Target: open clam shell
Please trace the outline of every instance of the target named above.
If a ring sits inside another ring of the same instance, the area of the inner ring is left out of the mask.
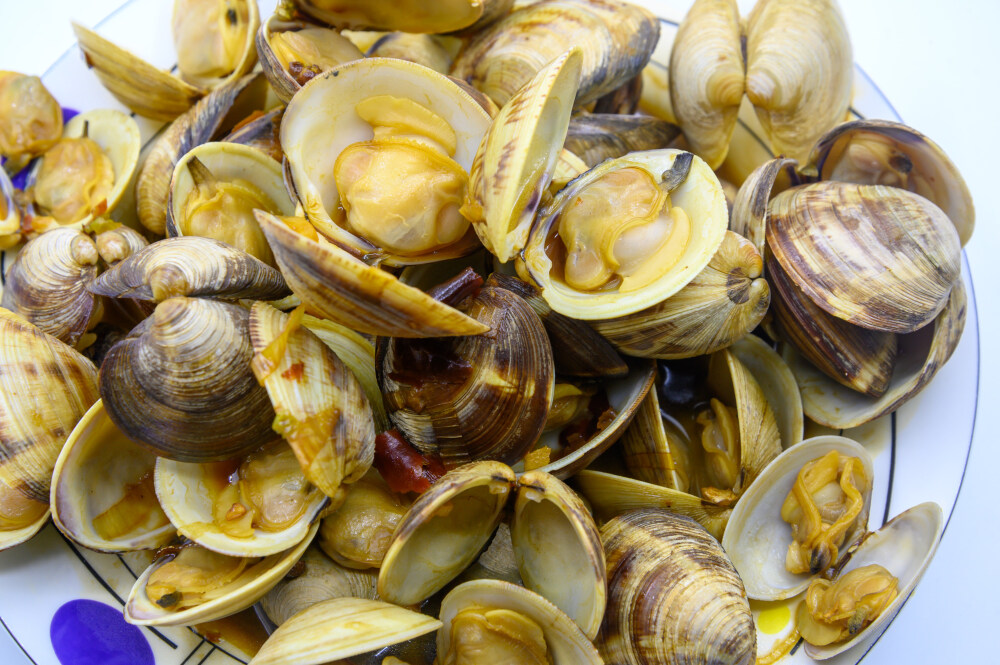
[[[761,257],[750,241],[728,230],[721,244],[707,266],[675,294],[656,304],[633,314],[591,322],[592,327],[622,352],[632,356],[662,358],[684,358],[707,354],[729,346],[755,328],[766,314],[770,300],[770,289],[763,277],[763,263]]]
[[[437,652],[442,659],[453,649],[452,623],[462,611],[475,610],[487,612],[494,610],[505,610],[523,615],[540,627],[544,637],[546,650],[555,665],[596,665],[602,662],[595,648],[575,623],[554,605],[541,596],[526,589],[504,581],[483,579],[467,582],[453,589],[442,601],[440,618],[443,623],[437,635]]]
[[[424,3],[398,3],[392,6],[375,4],[361,0],[294,0],[294,5],[305,14],[325,23],[341,28],[356,30],[398,31],[416,33],[438,33],[453,32],[474,25],[484,14],[491,15],[496,11],[495,5],[506,6],[505,0],[446,0],[429,5]]]
[[[125,297],[151,301],[159,303],[171,298],[185,296],[198,296],[232,300],[247,298],[276,299],[287,295],[288,289],[280,273],[249,254],[222,241],[199,236],[184,236],[160,240],[142,249],[110,268],[87,286],[92,293],[118,298]]]
[[[68,225],[80,229],[98,215],[112,215],[126,193],[133,185],[142,145],[139,129],[134,119],[120,111],[109,109],[97,109],[81,113],[73,117],[63,128],[62,138],[80,138],[85,136],[93,141],[110,162],[113,170],[113,180],[105,201],[94,202],[98,205],[81,219]],[[34,185],[43,165],[44,155],[28,175],[28,185]],[[47,213],[36,204],[36,210],[40,215]],[[73,170],[70,175],[77,175]]]
[[[248,210],[237,212],[222,207],[228,200],[234,205],[246,206],[250,201],[266,206],[265,211],[282,216],[292,216],[295,212],[295,205],[286,192],[281,165],[259,150],[236,143],[210,142],[194,147],[177,162],[171,178],[167,207],[166,231],[168,236],[202,235],[220,240],[249,253],[269,265],[274,266],[273,255],[257,223]],[[197,159],[211,175],[213,182],[199,187],[192,175],[190,167],[192,159]],[[191,214],[199,203],[207,209],[193,220]],[[257,200],[258,194],[263,194],[266,200]],[[219,217],[211,216],[213,211]]]
[[[619,159],[606,161],[579,177],[558,193],[550,205],[541,211],[524,250],[525,265],[533,280],[541,287],[543,296],[556,312],[583,320],[603,319],[628,315],[652,306],[675,294],[708,265],[723,241],[728,221],[728,212],[724,194],[715,175],[700,158],[678,150],[664,149],[629,154]],[[632,169],[649,175],[656,182],[660,182],[679,159],[690,160],[690,168],[682,182],[670,191],[672,206],[683,209],[691,223],[690,237],[675,265],[643,288],[623,293],[616,288],[587,291],[576,290],[567,284],[558,263],[549,255],[547,247],[559,228],[559,219],[585,188],[608,173],[621,169]]]
[[[93,550],[115,552],[154,548],[165,545],[175,537],[175,529],[161,508],[153,487],[155,456],[131,441],[114,424],[107,415],[102,401],[98,400],[77,424],[62,450],[54,468],[51,495],[52,517],[57,528],[74,541]]]
[[[321,72],[333,65],[365,57],[361,50],[336,30],[298,18],[289,20],[277,13],[261,24],[256,34],[255,41],[261,67],[275,93],[282,102],[287,104],[302,85],[290,71],[290,66],[297,62],[303,70],[313,66]],[[293,52],[299,59],[288,61],[288,52]],[[281,41],[281,46],[274,41]],[[319,60],[315,61],[310,56]]]
[[[494,119],[477,153],[471,168],[468,195],[463,211],[470,215],[473,227],[485,247],[502,262],[507,262],[523,249],[543,194],[550,183],[568,126],[579,81],[582,56],[580,48],[574,47],[545,66],[509,100]]]
[[[630,152],[672,147],[680,134],[678,127],[657,117],[638,114],[630,115],[582,112],[571,118],[565,143],[566,149],[581,158],[589,169],[605,160],[621,157]]]
[[[773,411],[781,438],[782,449],[786,449],[800,442],[803,438],[804,420],[801,394],[793,373],[779,354],[760,338],[754,335],[748,335],[732,343],[729,350],[749,371],[756,381]]]
[[[311,311],[357,331],[374,335],[398,337],[432,337],[480,334],[487,331],[487,327],[419,290],[403,283],[389,273],[366,264],[329,242],[318,242],[296,232],[277,217],[257,211],[256,217],[271,245],[276,261],[290,288]]]
[[[335,353],[293,315],[289,316],[262,301],[252,305],[249,324],[254,353],[252,365],[255,376],[265,387],[277,415],[273,427],[292,447],[306,477],[330,498],[336,496],[342,483],[350,483],[362,477],[372,465],[376,435],[368,399],[360,383]]]
[[[442,588],[474,561],[495,530],[516,480],[513,470],[498,462],[482,460],[450,471],[415,501],[395,531],[392,544],[386,554],[379,575],[378,591],[381,598],[402,605],[410,605],[420,602]]]
[[[868,512],[871,502],[871,480],[873,476],[873,461],[868,451],[855,441],[837,436],[819,436],[804,441],[790,448],[777,457],[747,490],[734,508],[722,540],[722,544],[743,580],[748,597],[758,600],[779,600],[795,596],[808,586],[811,577],[790,572],[785,568],[786,550],[792,539],[792,526],[781,518],[782,505],[796,481],[798,475],[804,465],[834,450],[843,455],[860,459],[868,481],[868,486],[863,494],[864,506],[855,523],[845,536],[840,553],[845,553],[856,539],[867,531]]]
[[[20,314],[43,331],[70,345],[74,345],[86,331],[94,315],[100,313],[100,307],[95,313],[95,296],[86,289],[97,274],[98,251],[94,241],[87,235],[73,228],[54,228],[25,244],[6,273],[1,305]]]
[[[236,123],[242,120],[255,110],[262,110],[266,103],[268,87],[266,79],[259,73],[240,77],[219,86],[172,122],[155,140],[138,173],[135,190],[137,213],[141,224],[151,232],[161,235],[165,233],[170,182],[176,162],[193,148],[206,142],[220,139],[231,131]]]
[[[311,80],[289,104],[282,121],[280,137],[294,189],[310,221],[322,235],[361,256],[374,255],[385,261],[388,266],[444,259],[473,251],[478,244],[475,233],[471,228],[457,241],[429,253],[408,252],[405,256],[378,246],[375,241],[361,237],[333,219],[342,200],[334,174],[338,158],[345,149],[355,144],[373,140],[374,132],[370,124],[361,118],[356,110],[360,103],[378,96],[385,95],[416,101],[445,121],[455,135],[453,162],[467,172],[490,123],[490,116],[472,97],[448,77],[415,63],[389,58],[367,58],[343,64]]]
[[[894,517],[876,532],[867,534],[846,563],[837,573],[837,577],[867,565],[877,564],[882,566],[898,579],[898,595],[872,624],[847,641],[826,646],[816,646],[806,643],[804,647],[807,655],[816,660],[824,660],[835,656],[863,642],[869,643],[884,631],[913,591],[933,557],[944,529],[944,516],[939,504],[928,502],[913,507]]]
[[[783,345],[782,354],[800,387],[804,412],[812,421],[837,429],[852,428],[894,411],[921,391],[947,361],[957,346],[963,332],[967,310],[967,299],[964,284],[959,279],[952,289],[946,306],[931,324],[916,332],[900,336],[897,365],[885,391],[880,397],[871,397],[846,388],[817,369],[789,345]]]
[[[172,557],[159,559],[149,566],[137,579],[131,590],[124,609],[126,621],[135,625],[160,626],[191,625],[210,621],[234,614],[251,606],[285,577],[294,564],[299,560],[311,542],[319,527],[318,522],[313,524],[306,536],[294,548],[255,561],[251,561],[240,575],[212,593],[211,599],[178,612],[162,607],[151,600],[146,592],[146,585],[154,571],[172,559]]]
[[[820,179],[867,184],[879,184],[904,188],[933,202],[945,212],[955,225],[963,246],[971,237],[975,221],[975,212],[970,192],[958,169],[939,146],[920,132],[901,124],[884,120],[859,120],[839,125],[820,138],[815,146],[803,171]]]
[[[385,602],[360,598],[347,598],[343,597],[326,600],[304,609],[279,626],[250,662],[254,665],[318,665],[335,662],[421,636],[438,629],[443,623],[432,617]]]
[[[266,530],[256,526],[246,538],[227,533],[216,519],[216,504],[219,500],[220,486],[231,480],[235,464],[185,463],[158,457],[155,472],[155,491],[164,512],[179,533],[209,550],[234,557],[264,557],[288,550],[305,538],[327,502],[325,495],[317,489],[310,488],[304,498],[301,515],[281,530]],[[282,477],[282,488],[289,486],[301,487],[306,485],[306,480],[298,473]],[[283,499],[276,494],[275,503]],[[220,484],[220,474],[225,476]],[[272,500],[265,495],[265,500]]]

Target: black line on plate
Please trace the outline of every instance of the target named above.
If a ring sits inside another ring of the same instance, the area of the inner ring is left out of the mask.
[[[126,569],[133,577],[133,578],[138,579],[138,575],[134,572],[122,556],[121,553],[116,553],[117,557],[122,564]]]
[[[176,73],[178,69],[178,65],[176,62],[168,71],[172,74]]]
[[[788,656],[789,655],[794,655],[798,649],[799,649],[803,642],[803,638],[800,638],[792,648],[789,652]]]
[[[874,89],[879,97],[886,103],[898,122],[902,122],[901,116],[892,104],[868,74],[855,62],[855,70],[863,76]]]
[[[849,106],[848,111],[853,114],[857,116],[861,120],[865,120],[866,118],[863,114],[858,111],[855,107],[851,106]]]
[[[214,645],[216,650],[220,651],[234,660],[245,665],[247,665],[248,661],[246,661],[218,645]]]
[[[892,412],[890,417],[891,429],[890,452],[890,461],[888,485],[882,523],[883,525],[889,520],[894,480],[896,456],[897,432],[897,412]]]
[[[60,532],[58,532],[61,538],[87,569],[108,592],[124,607],[125,602],[96,570],[68,538],[67,538]],[[156,636],[173,649],[177,649],[178,645],[156,629],[151,627],[146,627]]]
[[[658,17],[658,20],[663,23],[670,25],[674,27],[679,27],[679,22],[678,22],[668,19],[662,17]]]
[[[11,638],[17,645],[28,660],[34,665],[38,665],[37,663],[31,656],[9,628],[0,616],[0,624],[2,624],[4,628]]]
[[[206,641],[203,637],[202,639],[195,647],[185,658],[179,665],[185,665],[197,652]]]
[[[971,269],[968,264],[968,259],[964,249],[962,253],[963,263],[970,276],[969,283],[971,310],[975,313],[974,319],[976,334],[976,383],[973,419],[969,442],[957,493],[942,531],[941,540],[943,540],[960,497],[968,467],[968,463],[975,435],[975,431],[978,412],[981,369],[981,341],[977,306],[974,286],[971,279]],[[878,635],[857,662],[861,663],[892,623],[891,621],[882,633]],[[913,593],[901,604],[896,616],[903,610]],[[893,112],[897,114],[897,119],[902,122],[898,115],[893,107]]]
[[[215,652],[217,648],[213,645],[212,649],[199,661],[198,665],[201,665]]]

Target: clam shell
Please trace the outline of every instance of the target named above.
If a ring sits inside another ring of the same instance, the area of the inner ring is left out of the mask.
[[[708,265],[724,239],[728,218],[725,197],[715,175],[702,160],[693,155],[688,177],[671,194],[672,204],[683,209],[692,221],[692,236],[676,266],[647,287],[622,295],[616,290],[584,293],[572,289],[559,277],[552,273],[553,265],[545,247],[561,213],[583,188],[613,169],[636,168],[654,175],[658,181],[679,156],[689,154],[678,150],[667,149],[633,153],[619,159],[606,161],[578,178],[558,193],[550,205],[540,212],[524,251],[525,264],[532,278],[542,288],[542,294],[553,310],[570,317],[585,320],[604,319],[632,314],[661,302],[681,289]]]
[[[757,3],[746,21],[746,94],[755,107],[760,121],[776,155],[786,155],[804,164],[813,145],[825,132],[845,119],[852,95],[853,69],[852,49],[843,17],[835,0],[766,0]]]
[[[452,75],[466,81],[489,96],[501,107],[541,69],[559,55],[576,45],[584,50],[582,76],[576,106],[580,107],[605,95],[638,75],[648,61],[659,36],[659,24],[653,14],[641,7],[616,0],[594,1],[545,0],[518,9],[475,35],[459,55],[453,66]]]
[[[332,244],[316,242],[297,233],[276,217],[257,210],[256,217],[272,248],[277,263],[291,289],[311,311],[357,331],[375,335],[401,337],[431,337],[480,334],[487,331],[487,327],[419,290],[404,284],[388,273],[364,263]]]
[[[754,335],[748,335],[733,343],[729,350],[749,371],[763,392],[768,404],[772,407],[781,439],[782,448],[786,449],[800,442],[803,438],[804,426],[802,399],[794,375],[782,357],[760,338]]]
[[[788,345],[783,346],[782,354],[800,387],[805,415],[815,422],[837,429],[856,427],[895,410],[918,394],[948,360],[958,344],[964,327],[967,310],[967,300],[964,284],[958,280],[952,290],[946,306],[933,323],[914,333],[900,336],[897,365],[884,395],[875,398],[847,389],[820,372]]]
[[[154,570],[166,561],[155,561],[137,579],[131,590],[124,609],[125,620],[129,623],[142,626],[166,626],[191,625],[211,621],[231,615],[251,606],[273,587],[280,582],[302,556],[319,528],[318,522],[313,524],[305,538],[294,548],[269,556],[257,563],[259,567],[255,576],[245,575],[231,583],[231,589],[222,596],[187,609],[177,612],[162,608],[150,600],[146,594],[145,588],[147,581]]]
[[[416,33],[440,33],[451,32],[472,26],[486,12],[492,12],[490,5],[505,4],[496,0],[444,0],[429,5],[420,3],[414,4],[381,5],[355,0],[294,0],[294,5],[305,14],[335,27],[354,30],[398,31]]]
[[[50,510],[47,509],[39,518],[30,524],[21,528],[4,530],[0,531],[0,552],[25,542],[35,536],[48,522],[50,515]],[[1,489],[4,491],[19,491],[6,487]],[[0,483],[4,483],[1,479]]]
[[[87,286],[92,293],[118,298],[125,297],[158,302],[180,296],[200,296],[234,300],[244,298],[277,299],[287,294],[288,290],[280,273],[252,256],[221,241],[197,236],[184,236],[160,240],[144,248],[110,268]]]
[[[156,234],[165,234],[170,181],[176,162],[192,148],[227,134],[235,124],[253,111],[264,107],[268,89],[267,83],[262,74],[250,74],[219,86],[172,122],[155,140],[138,173],[135,189],[137,213],[142,226]]]
[[[250,662],[254,665],[318,665],[376,650],[432,632],[441,626],[441,621],[419,613],[381,601],[343,597],[326,600],[305,609],[290,618],[275,631]]]
[[[116,552],[155,548],[165,545],[175,537],[176,531],[159,505],[155,493],[138,490],[145,476],[152,476],[156,459],[154,455],[130,441],[114,424],[107,415],[102,402],[98,400],[79,421],[67,440],[56,462],[52,477],[51,501],[53,521],[61,532],[78,544],[97,551]],[[140,514],[128,530],[110,538],[102,535],[94,520],[107,511],[121,511],[123,502],[149,506],[144,516]]]
[[[814,303],[832,315],[862,327],[893,332],[911,332],[929,323],[943,308],[960,271],[960,247],[957,233],[947,216],[931,202],[905,190],[888,187],[827,182],[797,187],[781,193],[770,202],[766,234],[768,246],[789,277]]]
[[[97,389],[97,370],[92,362],[67,345],[44,333],[19,316],[0,307],[0,365],[4,368],[0,379],[0,481],[36,501],[48,502],[53,469],[60,451],[73,428],[87,410],[99,397]]]
[[[118,227],[99,232],[94,239],[98,254],[109,267],[131,256],[146,247],[149,243],[144,236],[137,231],[127,226],[118,226]]]
[[[509,467],[498,462],[480,461],[449,471],[429,489],[419,496],[397,527],[379,573],[378,591],[381,598],[402,605],[410,605],[420,602],[442,588],[474,561],[496,528],[515,482],[515,475]]]
[[[447,75],[450,71],[454,56],[461,47],[462,43],[458,38],[439,35],[409,33],[405,32],[390,32],[377,40],[364,54],[368,57],[389,57],[411,61]]]
[[[377,95],[389,95],[413,99],[443,118],[456,133],[456,151],[453,159],[467,171],[490,123],[489,115],[469,94],[447,77],[415,63],[389,58],[366,58],[343,64],[312,79],[288,105],[281,125],[280,138],[295,191],[311,223],[326,237],[361,256],[376,254],[389,265],[402,265],[457,256],[472,251],[476,245],[475,233],[471,230],[459,241],[428,256],[400,256],[387,252],[335,223],[331,216],[341,202],[334,176],[334,165],[342,150],[357,142],[370,140],[374,135],[371,126],[357,115],[356,106],[364,100]]]
[[[6,244],[6,237],[17,233],[13,240],[14,245],[20,237],[20,231],[21,213],[14,199],[14,187],[4,169],[0,176],[0,214],[0,236]]]
[[[804,647],[806,654],[815,660],[824,660],[835,656],[863,642],[870,644],[884,631],[914,590],[934,555],[944,529],[944,516],[940,506],[932,502],[926,502],[913,507],[894,517],[877,531],[866,536],[837,575],[842,575],[854,569],[873,564],[881,565],[898,578],[898,595],[872,624],[848,641],[823,647],[819,647],[806,643]]]
[[[87,329],[95,310],[95,296],[86,289],[97,274],[98,251],[93,240],[82,232],[69,228],[55,228],[24,244],[6,273],[1,304],[5,308],[18,313],[41,330],[70,345],[75,345]]]
[[[581,158],[589,169],[603,161],[621,157],[630,152],[674,147],[681,130],[675,125],[655,117],[641,114],[629,115],[581,112],[570,120],[564,148]]]
[[[317,548],[310,547],[299,561],[306,568],[302,574],[292,578],[286,578],[268,592],[260,601],[260,607],[271,621],[278,626],[300,611],[325,600],[341,597],[363,598],[374,600],[377,571],[348,569],[332,561]]]
[[[819,436],[804,441],[786,450],[773,461],[742,496],[731,515],[722,540],[722,544],[743,580],[748,596],[756,600],[779,600],[795,596],[808,586],[810,577],[788,572],[785,567],[785,557],[788,544],[792,542],[792,526],[780,518],[781,507],[803,466],[833,450],[860,459],[870,485],[864,494],[865,506],[854,528],[848,533],[840,550],[842,556],[856,539],[867,531],[868,511],[871,501],[871,480],[874,476],[872,458],[868,451],[855,441],[839,436]]]
[[[513,550],[524,586],[546,598],[573,619],[589,639],[596,637],[604,612],[607,590],[604,554],[597,527],[587,508],[575,492],[553,476],[545,472],[529,471],[519,477],[511,531]]]
[[[374,454],[375,430],[367,397],[360,383],[335,353],[307,328],[297,327],[292,318],[263,302],[253,304],[250,315],[250,336],[255,354],[252,367],[257,378],[265,386],[277,416],[274,427],[286,439],[298,458],[306,478],[329,497],[335,497],[342,483],[349,483],[362,477],[371,465]],[[276,350],[280,353],[276,359],[272,354]]]
[[[879,184],[902,187],[932,201],[945,212],[955,225],[962,245],[968,242],[973,232],[975,217],[973,202],[967,186],[956,166],[938,145],[920,132],[901,124],[884,120],[860,120],[841,124],[829,131],[814,146],[803,172],[823,179],[866,184]]]
[[[753,663],[756,653],[756,634],[749,606],[740,577],[716,540],[692,520],[660,510],[646,509],[626,513],[606,523],[600,532],[607,557],[609,588],[609,604],[597,643],[605,662],[634,664],[647,663]]]
[[[549,185],[567,129],[579,80],[582,57],[580,49],[574,47],[545,66],[509,100],[494,119],[477,153],[471,168],[468,193],[463,210],[468,214],[483,245],[502,262],[507,262],[523,248],[543,194]]]
[[[542,629],[548,653],[555,665],[597,665],[602,662],[596,650],[577,625],[554,605],[537,594],[518,586],[498,580],[474,580],[454,588],[442,601],[440,617],[443,624],[437,633],[437,652],[442,659],[450,651],[452,622],[459,613],[468,609],[504,609],[519,613],[535,622]]]
[[[110,350],[102,365],[100,390],[109,416],[130,438],[159,455],[182,461],[194,462],[227,459],[260,447],[273,439],[271,428],[274,416],[266,390],[258,384],[249,367],[253,353],[249,332],[249,313],[239,305],[194,298],[171,298],[159,304],[153,314]]]
[[[751,241],[761,256],[765,256],[766,239],[765,235],[768,213],[768,205],[775,182],[783,169],[797,165],[794,160],[779,157],[765,162],[753,170],[740,187],[733,202],[729,226],[730,230]]]
[[[196,158],[207,168],[218,182],[231,182],[238,179],[248,182],[264,193],[277,208],[267,211],[284,216],[292,216],[295,212],[295,205],[289,197],[284,185],[283,174],[280,164],[259,150],[235,143],[209,142],[192,148],[177,162],[171,178],[167,206],[166,232],[168,236],[183,236],[186,223],[185,206],[189,196],[196,186],[188,168],[191,159]],[[264,252],[254,253],[255,257],[269,265],[274,266],[273,257],[261,232],[258,228],[248,229],[248,237],[245,244],[233,244],[239,249],[250,251],[248,247],[263,245]],[[227,241],[224,236],[217,240]]]
[[[728,230],[720,246],[706,267],[675,294],[648,308],[626,316],[590,322],[591,326],[623,353],[633,356],[661,358],[684,358],[707,354],[729,346],[755,328],[766,314],[770,300],[770,289],[763,277],[763,263],[759,254],[750,241]]]
[[[554,383],[554,368],[551,348],[541,321],[528,304],[510,290],[485,286],[467,308],[469,316],[491,330],[489,334],[423,342],[380,338],[376,347],[376,368],[386,407],[392,421],[421,452],[439,455],[447,468],[487,458],[513,465],[523,458],[541,434],[549,409]],[[425,353],[464,362],[470,371],[465,377],[438,382],[422,375],[414,376],[413,357],[423,357]]]
[[[739,9],[735,0],[698,0],[691,7],[678,28],[671,51],[669,80],[671,107],[693,153],[700,155],[714,170],[721,165],[728,152],[744,90],[745,78],[745,64],[741,48],[742,32]]]
[[[262,70],[276,95],[286,105],[302,86],[290,74],[273,50],[271,43],[272,36],[277,33],[312,28],[322,28],[323,26],[301,19],[287,20],[277,13],[262,23],[255,36],[255,43]],[[341,63],[366,57],[352,42],[335,30],[326,28],[328,42],[335,47],[342,57]],[[314,63],[304,61],[303,65],[308,66]]]

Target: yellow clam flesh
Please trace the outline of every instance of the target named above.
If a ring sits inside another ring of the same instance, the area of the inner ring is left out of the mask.
[[[62,108],[37,76],[31,76],[9,71],[0,71],[0,155],[12,161],[4,167],[13,173],[18,171],[33,158],[43,153],[55,144],[61,136],[63,125]]]
[[[310,17],[339,28],[359,30],[401,31],[415,33],[446,33],[468,28],[484,17],[489,18],[507,10],[511,3],[507,0],[448,0],[431,4],[411,1],[390,3],[353,0],[294,0],[295,7]]]
[[[411,504],[407,496],[394,493],[375,471],[370,471],[365,477],[351,484],[342,504],[322,520],[318,545],[327,556],[341,566],[352,569],[379,568],[390,545],[394,531]]]

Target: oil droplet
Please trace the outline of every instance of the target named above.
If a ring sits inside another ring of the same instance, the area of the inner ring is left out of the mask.
[[[789,624],[791,617],[791,609],[786,605],[783,604],[761,610],[757,618],[757,626],[760,631],[766,634],[776,634],[782,632]]]

